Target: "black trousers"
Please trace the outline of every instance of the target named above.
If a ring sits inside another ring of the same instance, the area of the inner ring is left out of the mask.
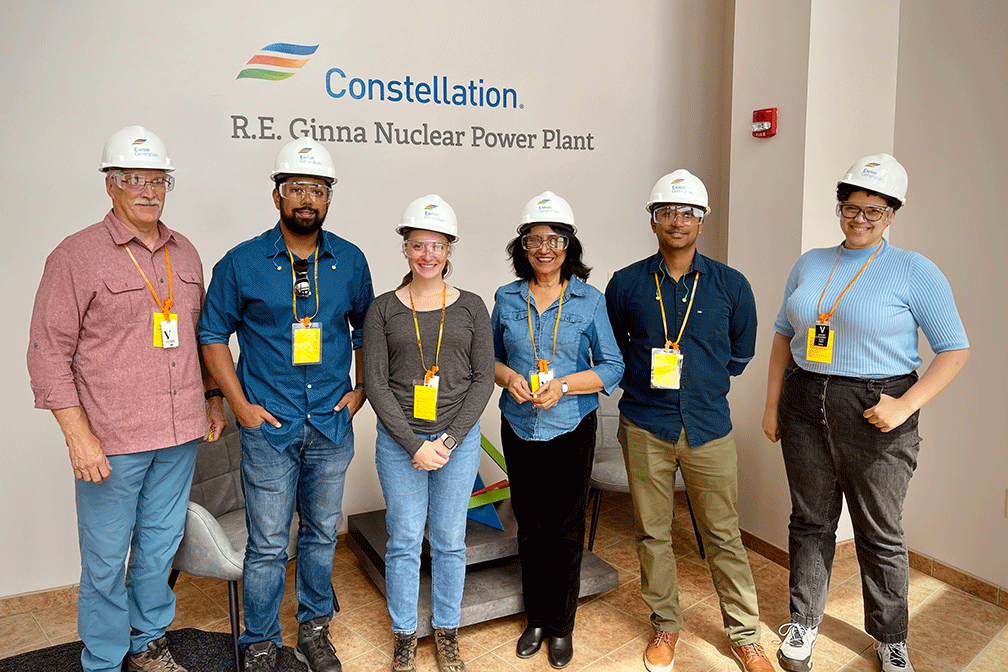
[[[529,623],[543,628],[554,637],[566,637],[573,631],[580,586],[580,570],[584,549],[585,519],[588,495],[588,483],[594,455],[597,419],[593,411],[584,417],[575,429],[548,441],[525,441],[517,436],[506,418],[502,417],[501,436],[511,490],[512,505],[518,525],[518,544],[521,567],[524,603]]]

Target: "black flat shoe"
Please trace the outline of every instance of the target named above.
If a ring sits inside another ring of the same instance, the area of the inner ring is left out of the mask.
[[[563,668],[569,664],[572,659],[573,655],[572,634],[565,637],[556,637],[550,636],[548,643],[548,661],[552,667],[558,669]]]
[[[520,658],[528,658],[536,654],[540,649],[544,636],[544,629],[541,627],[535,627],[529,624],[518,639],[516,649],[516,655]]]

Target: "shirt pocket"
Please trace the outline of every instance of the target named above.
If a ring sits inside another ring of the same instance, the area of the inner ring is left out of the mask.
[[[518,348],[526,347],[531,350],[529,319],[528,311],[523,310],[517,310],[501,313],[501,323],[503,330],[503,338],[506,351],[511,358]]]
[[[180,316],[188,311],[192,316],[194,325],[199,320],[203,296],[202,279],[200,274],[194,271],[185,269],[173,269],[173,311]]]
[[[106,291],[101,300],[93,303],[89,309],[99,321],[122,324],[145,321],[150,322],[157,306],[143,278],[138,275],[134,277],[116,277],[103,279]]]

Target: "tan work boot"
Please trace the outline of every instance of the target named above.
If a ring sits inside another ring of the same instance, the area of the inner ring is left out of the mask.
[[[775,672],[760,643],[756,643],[742,646],[731,646],[732,653],[741,664],[743,669],[747,672]]]
[[[651,641],[644,652],[644,660],[645,668],[650,672],[669,672],[673,669],[676,644],[680,634],[661,631],[656,631]]]
[[[391,672],[416,672],[415,662],[417,649],[417,639],[415,633],[394,633],[395,641],[392,661]]]
[[[127,656],[127,672],[187,672],[186,669],[176,663],[168,650],[166,636],[150,641],[147,645],[147,650]]]
[[[434,633],[436,649],[435,654],[439,672],[467,672],[466,667],[459,653],[457,633],[457,629],[437,628]]]

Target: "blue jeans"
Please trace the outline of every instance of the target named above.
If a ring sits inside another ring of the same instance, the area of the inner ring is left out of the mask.
[[[109,480],[96,484],[78,479],[75,483],[79,541],[82,567],[78,601],[78,631],[85,646],[81,654],[81,665],[86,672],[118,671],[127,652],[137,653],[146,649],[147,643],[162,636],[175,617],[175,596],[167,584],[172,561],[182,538],[196,455],[196,441],[173,447],[130,454],[107,456],[112,469]]]
[[[385,576],[387,604],[394,633],[412,633],[416,631],[421,551],[425,525],[429,526],[432,572],[432,624],[434,628],[458,628],[466,572],[465,537],[468,506],[480,460],[480,428],[478,422],[456,448],[445,465],[434,471],[415,470],[410,455],[392,439],[379,420],[377,424],[376,465],[387,508],[386,521],[388,535]],[[439,435],[421,435],[426,440],[435,440]]]
[[[864,419],[862,412],[877,403],[882,393],[898,398],[917,381],[916,373],[876,380],[808,373],[793,363],[786,369],[779,409],[782,448],[792,503],[789,531],[790,576],[790,608],[792,620],[807,627],[817,626],[823,616],[835,548],[835,534],[842,507],[842,498],[846,498],[853,526],[856,551],[861,573],[866,632],[879,641],[890,644],[905,641],[908,628],[908,560],[901,522],[903,503],[916,464],[919,444],[917,411],[892,432],[884,433]]]
[[[331,572],[340,524],[345,474],[353,455],[354,448],[352,426],[348,429],[341,444],[336,444],[306,422],[297,439],[280,452],[271,445],[260,428],[241,428],[241,464],[242,486],[246,501],[246,523],[249,533],[243,568],[243,601],[245,629],[239,640],[241,646],[268,640],[282,646],[281,627],[278,613],[285,586],[285,570],[292,517],[296,505],[300,520],[297,541],[296,592],[299,605],[296,618],[300,623],[333,613]]]

